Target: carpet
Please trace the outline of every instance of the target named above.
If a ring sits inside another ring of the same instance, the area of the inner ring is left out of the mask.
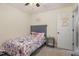
[[[39,52],[34,55],[35,56],[72,56],[70,55],[74,52],[72,51],[63,49],[55,48],[44,46],[45,47],[41,48]]]

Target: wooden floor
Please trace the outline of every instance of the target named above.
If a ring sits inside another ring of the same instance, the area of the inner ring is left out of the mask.
[[[70,55],[74,52],[72,51],[62,49],[54,48],[45,46],[43,47],[38,51],[35,53],[31,55],[34,56],[72,56]]]

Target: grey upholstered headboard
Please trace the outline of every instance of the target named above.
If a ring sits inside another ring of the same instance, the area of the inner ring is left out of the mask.
[[[47,37],[47,25],[31,25],[31,32],[38,32],[43,33],[41,32],[45,33],[45,37]]]

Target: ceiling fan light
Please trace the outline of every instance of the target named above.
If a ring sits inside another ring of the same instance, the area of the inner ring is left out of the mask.
[[[31,5],[35,4],[38,8],[40,5],[39,3],[34,4],[36,3],[25,3],[25,6],[28,6],[29,4]]]

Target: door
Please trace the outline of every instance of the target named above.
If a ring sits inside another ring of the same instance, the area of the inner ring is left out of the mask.
[[[72,50],[73,48],[73,44],[72,46],[73,40],[73,25],[72,27],[73,23],[72,21],[73,21],[72,17],[72,13],[67,12],[63,12],[65,13],[62,13],[58,15],[57,24],[57,29],[58,43],[58,47],[61,48],[68,49]]]

